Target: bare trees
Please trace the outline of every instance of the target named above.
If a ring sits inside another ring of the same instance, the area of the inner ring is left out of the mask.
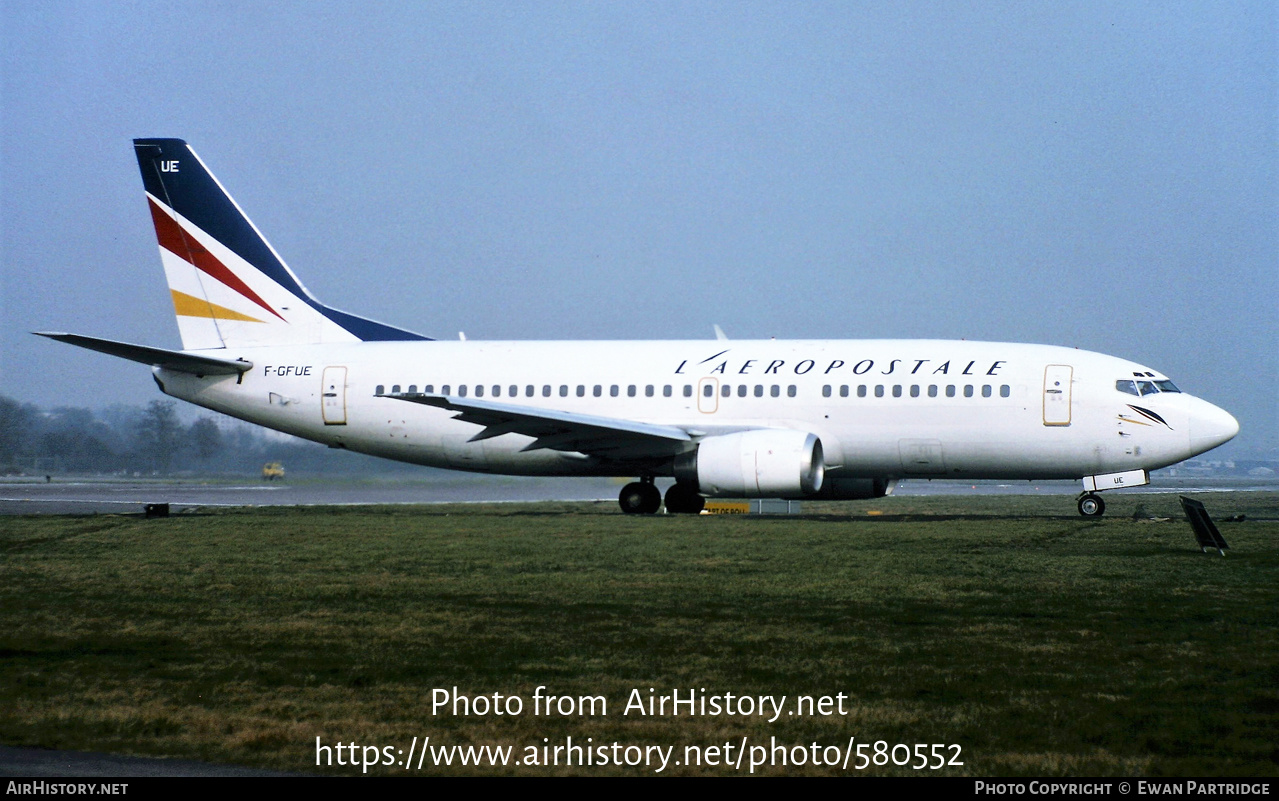
[[[136,448],[141,455],[152,460],[155,469],[162,472],[167,472],[174,456],[178,450],[181,443],[182,428],[175,410],[175,401],[153,400],[146,406],[136,428]]]

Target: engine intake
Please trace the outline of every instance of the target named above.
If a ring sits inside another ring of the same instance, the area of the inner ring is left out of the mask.
[[[677,458],[675,465],[675,478],[681,482],[695,484],[701,494],[714,497],[803,497],[819,492],[822,487],[825,469],[822,446],[819,438],[812,433],[792,430],[763,429],[709,437],[699,443],[697,449]]]

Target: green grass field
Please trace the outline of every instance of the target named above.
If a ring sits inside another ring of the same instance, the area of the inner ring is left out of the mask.
[[[1200,553],[1172,495],[1114,496],[1104,520],[1082,520],[1068,497],[893,498],[858,504],[806,505],[803,517],[624,517],[613,503],[233,510],[149,520],[126,516],[0,517],[0,743],[189,758],[302,772],[359,773],[362,768],[316,767],[316,740],[409,750],[414,736],[439,744],[535,746],[575,743],[676,746],[751,745],[932,744],[960,745],[963,765],[921,770],[889,764],[859,771],[821,765],[764,766],[758,772],[894,775],[1278,775],[1279,767],[1279,493],[1197,495],[1216,518],[1246,513],[1246,521],[1220,524],[1233,549],[1224,558]],[[707,694],[846,696],[844,714],[763,716],[622,715],[630,691],[705,689]],[[467,695],[518,694],[526,706],[519,716],[432,714],[432,689],[455,687]],[[378,766],[373,774],[652,773],[653,767],[425,767]],[[541,684],[553,695],[605,697],[608,715],[533,715],[533,693]],[[671,764],[663,773],[745,774],[733,767]]]

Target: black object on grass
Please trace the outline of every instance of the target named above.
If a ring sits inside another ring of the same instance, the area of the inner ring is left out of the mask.
[[[1180,503],[1194,531],[1201,550],[1205,552],[1210,548],[1216,549],[1224,557],[1224,550],[1230,548],[1200,501],[1184,496],[1179,496]]]

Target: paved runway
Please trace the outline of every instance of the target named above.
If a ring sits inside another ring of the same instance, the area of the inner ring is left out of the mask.
[[[385,479],[344,479],[266,482],[247,480],[133,480],[78,478],[30,479],[0,478],[0,514],[68,514],[139,513],[149,503],[169,503],[173,512],[192,507],[393,504],[615,499],[621,487],[609,479],[558,479],[444,474],[437,480]]]
[[[393,504],[615,500],[622,482],[606,479],[512,477],[442,473],[419,479],[409,478],[304,479],[275,483],[247,480],[68,478],[0,478],[0,515],[141,513],[147,504],[167,502],[174,513],[193,507]],[[1013,494],[1020,495],[1076,495],[1081,491],[1078,482],[954,482],[917,480],[901,482],[895,492],[896,496]],[[1259,485],[1158,479],[1150,486],[1127,489],[1125,493],[1275,490],[1279,484]]]

